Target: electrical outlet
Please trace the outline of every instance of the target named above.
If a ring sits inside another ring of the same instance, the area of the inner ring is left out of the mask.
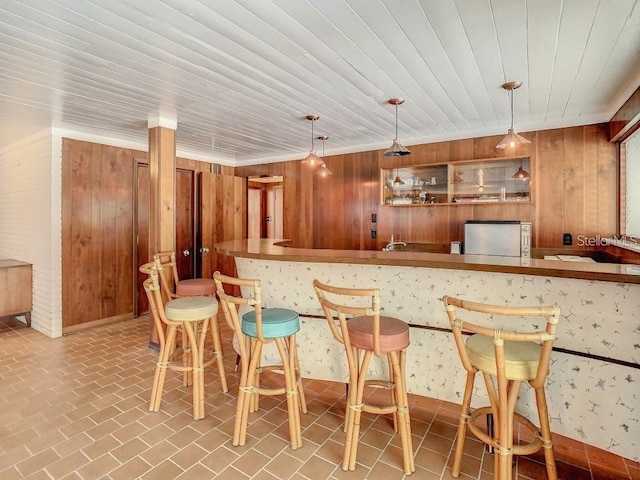
[[[563,233],[563,245],[566,246],[571,246],[573,243],[572,233]]]
[[[371,213],[371,222],[373,223],[377,223],[377,213]]]
[[[377,237],[377,230],[375,229],[371,229],[371,237],[372,239],[376,239]]]

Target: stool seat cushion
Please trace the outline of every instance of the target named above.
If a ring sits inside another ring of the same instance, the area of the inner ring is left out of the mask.
[[[505,364],[505,374],[507,379],[513,380],[526,381],[531,380],[536,377],[541,351],[541,347],[538,343],[510,341],[504,340]],[[471,335],[466,342],[466,348],[469,359],[474,368],[494,376],[497,374],[496,369],[494,345],[493,338],[479,335]]]
[[[277,308],[262,309],[262,329],[264,338],[280,338],[292,335],[299,331],[300,327],[300,323],[298,313],[289,309]],[[257,337],[256,316],[255,311],[246,312],[242,317],[242,332],[251,337]]]
[[[393,317],[380,316],[380,349],[382,353],[386,353],[402,350],[409,346],[409,326],[403,321]],[[352,346],[360,349],[374,351],[373,326],[373,318],[369,316],[359,316],[351,318],[347,322],[347,327]]]
[[[216,289],[215,282],[213,279],[201,278],[197,278],[193,279],[187,279],[179,281],[176,286],[176,294],[179,296],[195,296],[200,295],[205,296],[214,294]]]
[[[193,321],[197,321],[212,317],[218,313],[218,303],[215,298],[206,296],[192,296],[190,297],[182,297],[168,301],[165,306],[165,314],[168,320],[178,322]]]

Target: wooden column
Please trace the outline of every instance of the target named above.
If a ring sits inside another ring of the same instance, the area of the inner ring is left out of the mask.
[[[149,245],[152,253],[171,251],[175,251],[175,200],[176,164],[175,125],[171,128],[164,126],[161,120],[156,122],[149,121],[149,160],[150,190]],[[151,319],[151,327],[150,340],[151,344],[158,345],[159,339]]]

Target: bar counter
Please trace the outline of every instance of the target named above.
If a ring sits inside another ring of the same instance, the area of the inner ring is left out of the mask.
[[[552,431],[635,460],[640,460],[640,406],[638,385],[640,374],[640,265],[628,265],[568,262],[534,259],[453,255],[434,253],[303,249],[284,246],[285,241],[260,239],[223,242],[216,245],[217,253],[235,257],[239,277],[262,279],[263,306],[293,308],[301,315],[302,324],[298,339],[302,375],[311,378],[345,381],[348,374],[342,348],[332,338],[312,286],[313,279],[345,287],[376,287],[381,289],[381,304],[385,315],[398,317],[410,325],[411,343],[407,353],[407,387],[411,393],[461,403],[465,377],[441,299],[444,294],[485,303],[523,305],[557,304],[562,311],[547,386]],[[531,418],[535,418],[535,402],[530,389],[523,387],[517,409]],[[475,407],[488,404],[483,388],[478,388],[471,403]],[[508,328],[532,329],[531,320],[511,320]],[[371,367],[384,375],[387,366],[379,361]]]

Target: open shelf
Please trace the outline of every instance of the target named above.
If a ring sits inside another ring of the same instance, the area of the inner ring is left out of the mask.
[[[420,165],[385,169],[381,169],[382,204],[392,206],[513,202],[530,202],[530,178],[521,179],[513,177],[520,168],[527,172],[531,172],[530,157],[519,157],[516,158],[467,161],[427,165]]]

